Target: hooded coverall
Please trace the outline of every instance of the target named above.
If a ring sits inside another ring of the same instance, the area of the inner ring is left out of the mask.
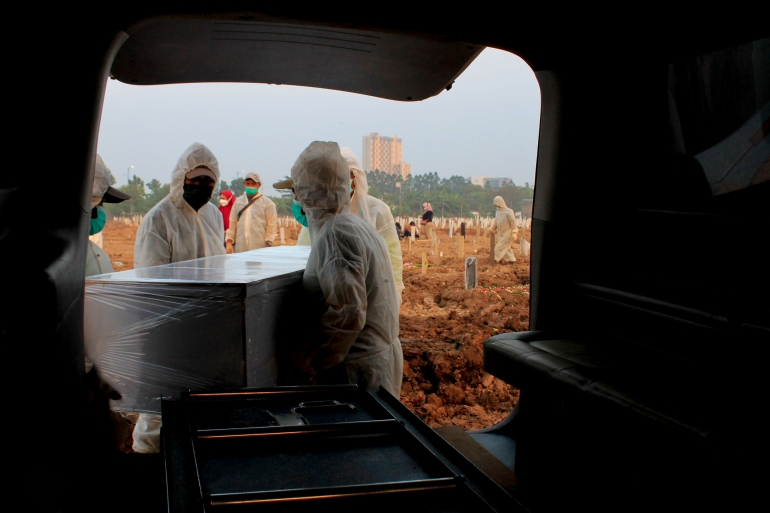
[[[194,143],[182,154],[172,174],[170,193],[146,214],[137,232],[134,257],[135,269],[167,264],[210,256],[226,254],[224,243],[224,225],[222,215],[217,207],[207,202],[197,212],[183,199],[183,187],[185,174],[199,166],[205,166],[212,170],[216,176],[216,183],[219,183],[220,173],[217,159],[207,147],[199,143]],[[161,423],[160,415],[141,413],[133,433],[133,450],[142,453],[159,453],[159,438]],[[216,193],[216,185],[212,194]]]
[[[312,376],[343,362],[349,382],[375,392],[381,385],[396,397],[400,396],[403,368],[403,357],[398,334],[399,328],[398,309],[399,297],[387,247],[383,239],[370,224],[350,212],[350,170],[336,142],[313,142],[299,157],[291,170],[297,196],[308,218],[311,243],[311,250],[303,279],[303,287],[312,296],[321,296],[322,311],[318,328],[295,350],[293,358],[300,370]]]
[[[400,241],[395,226],[395,222],[389,206],[382,201],[369,195],[366,174],[359,165],[356,157],[350,148],[342,148],[341,152],[354,176],[355,187],[350,206],[350,212],[362,218],[375,228],[384,240],[387,246],[396,283],[400,294],[403,290],[403,260]]]
[[[497,210],[495,221],[491,226],[492,231],[497,233],[498,239],[495,248],[495,253],[494,257],[496,262],[515,262],[516,260],[512,248],[512,244],[514,240],[514,234],[518,234],[518,228],[513,210],[507,207],[502,197],[498,196],[494,198],[493,202]]]
[[[191,170],[199,166],[205,166],[213,171],[219,183],[220,174],[217,159],[207,147],[199,143],[194,143],[181,156],[172,175],[169,195],[163,199],[145,215],[137,232],[134,257],[134,268],[141,268],[225,254],[223,218],[217,207],[210,203],[205,203],[197,212],[183,199],[183,188],[185,176]],[[217,193],[215,185],[213,193]]]

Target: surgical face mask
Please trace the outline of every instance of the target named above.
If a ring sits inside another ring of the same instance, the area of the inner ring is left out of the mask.
[[[229,201],[230,200],[224,199],[220,199],[219,201],[221,206],[224,207],[228,205]]]
[[[252,196],[257,194],[259,189],[256,187],[245,187],[245,191],[247,195]]]
[[[299,223],[305,227],[309,227],[308,226],[307,216],[305,215],[300,202],[296,200],[293,200],[292,205],[292,212],[294,217]]]
[[[354,192],[353,183],[353,179],[351,179],[350,182],[350,194],[352,195]]]
[[[214,187],[211,186],[188,184],[183,184],[183,197],[188,204],[195,210],[197,211],[210,200]]]
[[[89,235],[94,235],[102,231],[106,223],[106,214],[103,208],[99,206],[92,208]]]

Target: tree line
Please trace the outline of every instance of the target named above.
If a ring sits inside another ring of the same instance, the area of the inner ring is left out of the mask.
[[[488,186],[484,187],[472,184],[465,178],[457,175],[440,179],[436,172],[413,176],[409,174],[405,179],[398,175],[375,170],[366,173],[370,195],[382,200],[390,206],[394,215],[417,216],[422,212],[421,203],[430,202],[436,216],[451,217],[470,217],[472,212],[477,212],[482,216],[493,216],[496,210],[493,204],[494,197],[501,196],[509,207],[517,211],[521,210],[522,200],[533,198],[534,189],[527,183],[523,186],[518,186],[513,183],[497,188]]]
[[[502,196],[509,207],[517,211],[521,210],[522,199],[532,199],[534,191],[527,182],[523,187],[512,184],[497,188],[473,185],[463,177],[454,175],[449,178],[439,178],[436,172],[418,175],[408,175],[405,179],[400,176],[375,170],[366,173],[370,194],[389,205],[394,216],[418,216],[422,213],[421,203],[431,202],[436,216],[455,217],[470,217],[472,212],[478,212],[482,216],[493,216],[495,212],[493,202],[494,196]],[[134,175],[127,184],[117,188],[133,196],[131,200],[116,204],[104,204],[107,214],[116,215],[147,212],[169,193],[170,184],[163,184],[155,178],[146,184],[141,178]],[[291,192],[285,192],[279,197],[269,196],[276,205],[278,215],[291,215],[291,204],[293,196]],[[244,193],[244,178],[236,178],[229,182],[221,180],[219,190],[231,190],[237,197]],[[211,199],[214,205],[219,207],[218,196]],[[111,182],[115,183],[114,175],[108,170]]]

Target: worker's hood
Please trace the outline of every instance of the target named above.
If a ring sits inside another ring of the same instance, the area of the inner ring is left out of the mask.
[[[220,172],[217,159],[208,147],[202,144],[195,142],[181,155],[173,172],[170,187],[170,194],[172,202],[179,208],[186,203],[183,198],[183,188],[185,176],[188,172],[197,167],[202,166],[206,167],[212,171],[216,177],[214,188],[212,195],[217,193],[219,187],[220,177]]]
[[[314,141],[300,155],[293,166],[291,172],[295,191],[310,222],[348,210],[350,203],[350,170],[345,160],[341,155],[337,142],[326,142]]]
[[[504,199],[500,196],[496,196],[493,201],[493,203],[495,207],[501,210],[506,208],[506,205]]]

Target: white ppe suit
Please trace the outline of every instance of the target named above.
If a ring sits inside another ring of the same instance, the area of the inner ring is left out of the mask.
[[[302,226],[298,236],[297,246],[310,246],[310,239],[309,228]]]
[[[185,174],[199,166],[206,166],[216,175],[218,184],[220,175],[217,159],[207,147],[199,143],[194,143],[181,156],[172,175],[169,195],[163,199],[145,215],[136,235],[134,262],[135,268],[143,268],[212,256],[225,254],[224,239],[224,225],[222,215],[217,207],[207,201],[197,212],[183,199],[183,189]],[[216,184],[212,194],[216,194]]]
[[[399,293],[403,292],[403,260],[400,241],[395,226],[395,222],[389,206],[381,200],[368,195],[368,186],[366,174],[361,168],[355,155],[351,148],[342,148],[341,152],[354,176],[354,192],[351,198],[350,212],[371,224],[383,238],[387,246],[396,283]]]
[[[512,244],[514,240],[514,235],[518,233],[518,229],[515,216],[513,210],[507,207],[502,197],[498,196],[494,198],[493,202],[497,210],[496,218],[490,230],[497,233],[498,239],[495,248],[495,253],[494,257],[496,262],[515,262],[516,260],[512,248]]]
[[[320,324],[293,354],[294,361],[303,372],[312,375],[344,362],[349,382],[375,392],[381,385],[396,397],[400,397],[403,368],[403,357],[399,339],[398,294],[387,248],[382,238],[369,223],[350,213],[349,168],[336,142],[313,142],[300,155],[292,169],[295,192],[308,218],[311,243],[311,250],[303,279],[303,287],[311,296],[320,294],[324,299]]]
[[[274,243],[277,231],[277,211],[274,202],[259,192],[252,204],[238,218],[238,213],[248,205],[249,199],[244,192],[236,200],[230,214],[230,224],[226,234],[226,240],[234,244],[234,252],[238,253],[266,247],[266,242]]]
[[[100,232],[89,237],[89,245],[87,253],[86,268],[85,276],[89,276],[115,272],[108,255],[103,251],[103,234]],[[102,201],[105,194],[111,185],[106,165],[101,157],[97,153],[94,174],[94,179],[92,189],[92,208],[97,207]]]
[[[169,195],[163,199],[145,215],[136,236],[134,263],[136,269],[196,259],[198,258],[226,254],[224,243],[224,224],[220,210],[208,201],[196,212],[183,197],[183,187],[186,174],[197,167],[204,166],[210,169],[216,176],[216,183],[221,179],[217,159],[207,147],[199,143],[193,143],[181,156],[172,175]],[[133,451],[141,453],[159,453],[160,443],[159,438],[161,423],[160,415],[141,413],[133,433]],[[216,194],[216,184],[212,193]]]

